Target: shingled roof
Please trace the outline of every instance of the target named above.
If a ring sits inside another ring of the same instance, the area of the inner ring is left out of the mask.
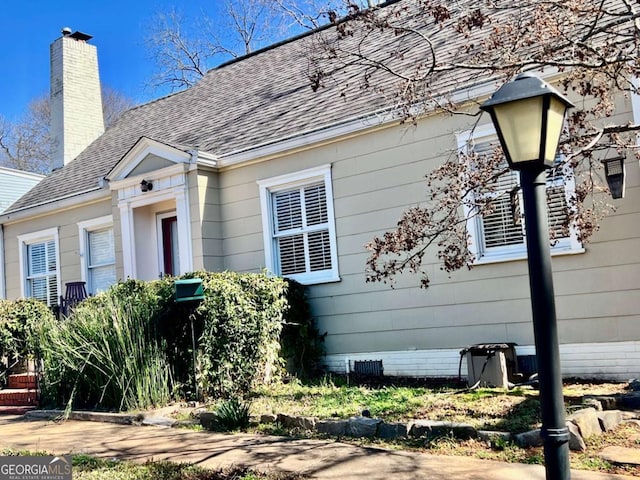
[[[389,107],[389,98],[372,88],[362,90],[359,83],[364,66],[357,62],[347,65],[336,62],[329,67],[335,74],[314,92],[309,77],[309,51],[322,35],[335,35],[333,27],[307,34],[260,51],[211,70],[194,87],[131,109],[69,164],[51,174],[13,205],[6,213],[10,213],[104,188],[101,181],[136,142],[143,136],[163,142],[197,148],[220,156],[292,137],[305,131],[314,131],[361,117],[369,116]],[[384,59],[407,65],[428,54],[428,43],[396,36],[389,31],[368,34],[362,47]],[[439,55],[455,55],[467,38],[447,38],[434,26],[433,45],[440,50]],[[444,90],[463,84],[465,79],[447,75],[435,80],[436,86]],[[373,85],[391,87],[396,78],[376,72],[371,80]],[[364,40],[355,36],[344,41],[355,44]]]

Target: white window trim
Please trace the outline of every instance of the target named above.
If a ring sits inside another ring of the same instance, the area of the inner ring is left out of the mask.
[[[56,280],[58,296],[61,294],[60,269],[60,259],[59,236],[58,227],[47,229],[17,236],[19,256],[21,296],[26,299],[27,293],[27,263],[28,259],[26,253],[26,249],[28,245],[53,239],[55,244],[56,252]]]
[[[490,264],[527,259],[526,237],[522,244],[494,247],[489,251],[485,251],[482,239],[483,233],[481,224],[482,220],[479,215],[472,215],[471,208],[465,204],[463,208],[465,217],[467,221],[467,230],[472,238],[470,248],[475,258],[474,265]],[[474,130],[467,130],[456,134],[459,154],[465,152],[470,138],[481,143],[487,140],[497,139],[495,128],[490,124],[477,126]],[[557,243],[551,246],[551,255],[570,255],[584,253],[585,249],[578,240],[576,229],[571,225],[569,237],[558,239]],[[571,176],[565,183],[565,192],[568,201],[570,193],[575,189],[574,180]]]
[[[306,285],[334,282],[340,281],[338,262],[333,195],[330,163],[321,166],[258,181],[260,196],[263,236],[265,253],[265,264],[268,271],[274,273],[278,271],[278,260],[275,250],[273,233],[274,229],[273,207],[271,199],[273,193],[294,187],[302,186],[316,182],[320,180],[324,181],[327,204],[328,226],[330,242],[332,269],[324,271],[292,275],[288,277]]]
[[[88,234],[89,232],[105,228],[113,227],[113,216],[111,215],[104,216],[80,222],[77,223],[79,234],[79,250],[81,270],[81,279],[87,287],[88,292],[93,293],[93,286],[89,284],[89,273],[88,256],[89,252],[88,239]],[[115,256],[114,258],[114,266],[115,264]]]
[[[137,262],[135,248],[134,219],[133,210],[136,208],[162,202],[168,200],[175,201],[178,225],[178,240],[180,251],[180,272],[193,272],[193,263],[190,208],[189,207],[188,188],[186,182],[186,176],[182,175],[182,184],[172,188],[151,192],[147,195],[124,199],[118,203],[121,219],[124,278],[137,278]]]

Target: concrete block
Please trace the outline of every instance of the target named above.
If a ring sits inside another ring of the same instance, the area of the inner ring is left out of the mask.
[[[620,465],[633,465],[635,466],[640,465],[640,450],[636,448],[623,447],[619,446],[608,446],[598,455],[603,459],[609,462]]]
[[[610,396],[585,396],[583,402],[589,399],[593,399],[599,401],[601,405],[603,410],[610,410],[618,408],[617,401],[616,397]]]
[[[174,419],[163,417],[144,417],[141,423],[146,426],[172,427],[176,424],[176,420]]]
[[[378,429],[377,436],[383,439],[389,439],[402,438],[407,437],[408,433],[408,426],[406,423],[398,422],[383,422],[379,424]]]
[[[530,431],[521,433],[514,436],[514,440],[517,445],[523,448],[534,447],[538,447],[543,445],[543,442],[540,429],[536,429]]]
[[[631,410],[640,410],[640,392],[634,392],[624,395],[620,395],[618,399],[618,406],[621,408]]]
[[[358,438],[365,437],[376,437],[378,425],[383,421],[381,419],[377,419],[358,416],[356,417],[351,417],[348,422],[346,430],[346,435]]]
[[[300,428],[306,430],[313,430],[315,427],[316,419],[312,417],[295,416],[291,416],[283,414],[277,414],[277,422],[284,428]]]
[[[424,437],[434,437],[452,435],[456,438],[462,439],[477,438],[477,431],[473,426],[463,423],[439,421],[423,420],[416,420],[411,426],[409,434],[410,436],[415,438]]]
[[[316,429],[317,433],[329,435],[334,436],[345,436],[347,429],[348,421],[344,420],[321,420],[316,423]]]

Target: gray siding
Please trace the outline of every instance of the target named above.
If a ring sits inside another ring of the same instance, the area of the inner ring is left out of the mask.
[[[19,258],[19,247],[18,236],[57,227],[58,231],[60,250],[59,254],[60,262],[60,285],[62,290],[66,282],[77,281],[81,280],[79,233],[77,223],[112,214],[110,197],[101,201],[53,213],[53,214],[30,219],[26,221],[4,224],[5,269],[6,287],[7,298],[19,298],[21,294],[21,284]],[[121,265],[121,249],[116,248],[116,262]],[[115,239],[118,246],[119,239]],[[119,276],[121,271],[116,271]]]
[[[11,171],[0,168],[0,192],[3,192],[0,196],[0,213],[5,210],[34,186],[42,179],[42,178],[22,175],[14,173]]]
[[[312,307],[321,332],[328,332],[326,344],[328,354],[458,348],[473,343],[507,341],[525,345],[533,344],[527,266],[524,260],[478,265],[470,271],[462,270],[449,275],[440,271],[433,254],[427,262],[432,284],[426,291],[418,287],[418,278],[407,274],[399,277],[393,290],[388,285],[365,283],[366,242],[392,228],[404,210],[425,200],[424,175],[456,150],[455,132],[469,128],[456,117],[424,119],[417,127],[399,126],[260,163],[226,171],[221,174],[222,225],[224,240],[225,268],[253,272],[265,264],[257,180],[294,172],[326,163],[332,163],[332,173],[341,282],[310,287]],[[636,241],[640,234],[640,174],[637,160],[627,162],[627,192],[617,211],[603,222],[602,227],[581,254],[554,257],[553,262],[561,343],[615,342],[640,339],[640,250]]]

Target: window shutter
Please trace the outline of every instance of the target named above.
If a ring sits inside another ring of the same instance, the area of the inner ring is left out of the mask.
[[[28,275],[42,274],[47,272],[46,265],[46,249],[44,243],[39,243],[37,244],[27,245],[28,265],[29,263]]]
[[[513,211],[512,213],[510,198],[508,194],[503,194],[492,201],[493,211],[489,214],[485,214],[482,218],[485,244],[486,248],[519,244],[523,242],[523,233],[521,223],[514,222]]]
[[[511,193],[519,184],[519,175],[517,171],[510,170],[491,183],[489,187],[495,197],[492,201],[493,212],[485,215],[481,218],[485,248],[498,247],[524,243],[524,231],[522,223],[515,218],[511,203]],[[559,238],[567,236],[566,226],[568,213],[565,191],[564,179],[561,172],[557,169],[551,169],[547,175],[547,196],[549,223],[550,230]],[[474,145],[474,151],[480,155],[488,155],[495,146],[490,142],[484,142]],[[515,199],[519,204],[522,200],[520,196]],[[506,159],[501,167],[507,167]],[[560,157],[556,160],[560,162]]]
[[[38,300],[49,304],[49,301],[47,293],[47,281],[46,277],[43,277],[30,280],[30,284],[31,288],[30,296]]]
[[[292,191],[279,192],[274,195],[275,225],[275,232],[281,232],[295,228],[302,228],[302,213],[300,191],[297,189]]]
[[[55,240],[51,240],[46,243],[47,257],[47,272],[52,273],[57,270],[56,249]]]
[[[564,186],[551,186],[546,189],[547,196],[548,212],[549,229],[554,233],[557,238],[566,237],[568,233],[566,227],[567,227],[568,209],[566,199]]]
[[[287,236],[278,238],[278,247],[280,259],[280,274],[284,276],[300,273],[304,273],[306,270],[304,242],[304,235],[301,234],[297,235]]]
[[[323,230],[323,231],[308,233],[310,264],[310,271],[316,271],[331,269],[332,267],[331,260],[330,237],[328,231]]]
[[[48,305],[54,305],[58,304],[58,296],[59,296],[57,288],[57,278],[55,274],[47,276],[48,288],[49,289],[48,296]]]
[[[307,227],[308,226],[323,224],[328,222],[328,217],[326,201],[326,193],[324,184],[320,184],[304,188],[304,191],[306,218]]]

